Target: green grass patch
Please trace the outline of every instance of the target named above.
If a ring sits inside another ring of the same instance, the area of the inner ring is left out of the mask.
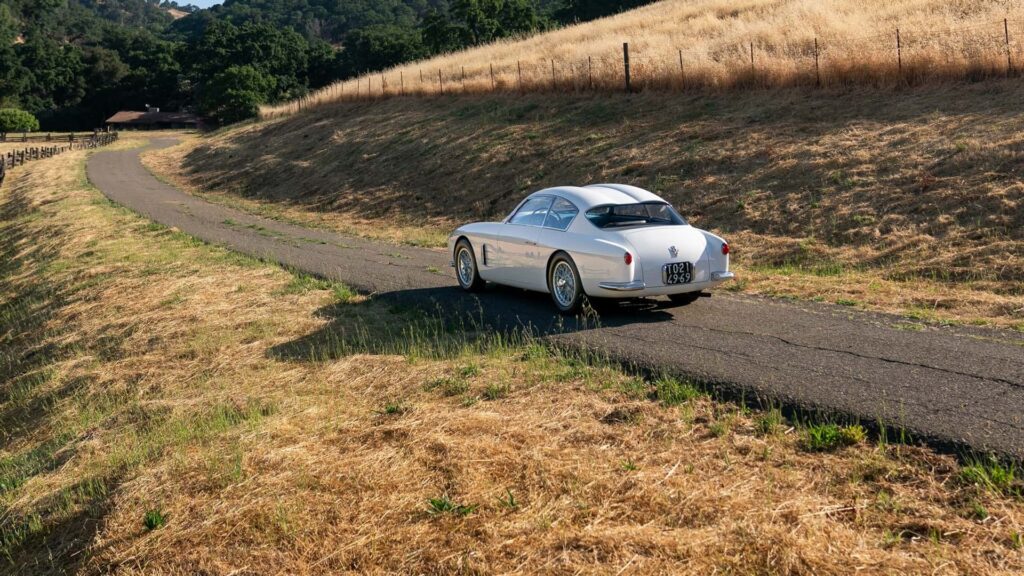
[[[280,295],[296,295],[305,294],[312,291],[328,291],[332,293],[336,300],[343,302],[347,302],[356,296],[356,292],[342,283],[303,273],[295,272],[291,280],[277,293]]]
[[[833,451],[843,447],[858,444],[866,440],[867,435],[865,429],[857,424],[846,426],[841,426],[831,423],[811,425],[804,432],[804,448],[809,451],[816,452]]]
[[[994,456],[986,458],[975,457],[971,459],[961,468],[959,476],[963,483],[976,486],[990,492],[1004,496],[1024,497],[1024,486],[1019,477],[1019,469],[1014,465],[1003,462]]]
[[[664,406],[675,406],[701,397],[705,394],[700,390],[691,382],[669,377],[661,377],[654,382],[655,392],[656,397]]]
[[[759,415],[755,420],[755,433],[759,436],[771,436],[779,433],[785,424],[785,419],[780,410],[773,408]]]
[[[152,531],[160,528],[166,525],[168,518],[167,514],[163,512],[160,508],[155,508],[147,511],[144,516],[143,523],[147,530]]]
[[[433,515],[451,515],[464,517],[474,513],[479,506],[474,504],[468,505],[458,503],[452,500],[447,495],[443,495],[437,498],[432,498],[428,500],[428,512]]]

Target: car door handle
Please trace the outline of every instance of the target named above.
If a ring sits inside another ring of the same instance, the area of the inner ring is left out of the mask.
[[[531,241],[526,241],[524,242],[528,245],[535,246],[537,245],[537,242]]]

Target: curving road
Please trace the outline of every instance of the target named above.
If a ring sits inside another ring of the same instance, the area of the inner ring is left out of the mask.
[[[659,303],[602,310],[598,326],[564,325],[554,316],[547,296],[500,288],[490,289],[476,299],[459,292],[448,264],[450,258],[441,251],[386,244],[270,220],[207,202],[157,180],[140,164],[140,149],[98,152],[89,159],[87,170],[90,181],[112,200],[165,225],[172,226],[204,240],[330,278],[395,301],[470,312],[496,328],[527,323],[559,343],[599,350],[613,359],[705,381],[726,392],[765,399],[782,406],[827,411],[899,427],[939,447],[992,451],[1024,461],[1024,335],[1004,331],[959,327],[927,327],[920,332],[898,328],[901,318],[824,304],[789,302],[720,292],[684,308],[671,308]],[[173,146],[174,139],[158,139],[150,147]]]

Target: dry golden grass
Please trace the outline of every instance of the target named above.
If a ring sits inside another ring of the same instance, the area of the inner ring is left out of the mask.
[[[771,414],[713,401],[683,382],[647,382],[605,365],[562,356],[533,342],[440,331],[432,319],[396,314],[373,301],[349,295],[342,287],[292,274],[197,242],[110,205],[84,183],[78,152],[17,171],[0,201],[0,430],[0,531],[5,572],[19,574],[74,573],[95,574],[549,573],[1010,574],[1024,569],[1024,508],[1018,480],[985,481],[1001,469],[987,464],[968,468],[926,449],[865,441],[822,454],[805,449],[806,431]]]
[[[898,92],[868,90],[811,92],[797,89],[715,96],[502,96],[424,102],[405,99],[337,105],[297,117],[247,125],[149,157],[150,167],[209,199],[274,217],[396,241],[440,246],[449,231],[467,221],[502,218],[526,193],[548,186],[614,181],[650,188],[673,202],[695,225],[715,230],[731,240],[742,279],[735,289],[852,304],[931,320],[982,323],[1024,330],[1024,190],[1017,169],[1024,125],[1019,106],[1024,90],[1016,80],[974,84],[910,89]]]
[[[632,88],[666,90],[801,85],[900,84],[935,79],[955,79],[1005,76],[1010,69],[1024,69],[1024,4],[1019,0],[776,0],[666,0],[603,19],[520,40],[513,39],[405,65],[332,85],[298,101],[262,108],[261,117],[268,119],[341,100],[404,94],[473,93],[496,91],[620,91],[624,89],[623,42],[629,42]],[[900,29],[901,54],[896,47],[896,28]]]

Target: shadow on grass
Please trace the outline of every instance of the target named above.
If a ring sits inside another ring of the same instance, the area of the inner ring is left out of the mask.
[[[46,389],[55,374],[49,367],[72,354],[83,343],[56,341],[69,328],[56,321],[58,312],[75,298],[83,283],[54,284],[44,276],[45,270],[60,259],[59,241],[41,241],[37,228],[31,225],[38,213],[24,187],[12,186],[0,200],[0,293],[6,296],[0,304],[0,447],[9,454],[0,459],[0,497],[5,497],[36,476],[57,470],[75,455],[74,437],[54,430],[53,410],[88,384],[87,379],[73,379]],[[49,493],[22,513],[8,507],[0,516],[0,572],[12,574],[60,574],[72,572],[87,558],[81,552],[92,541],[111,502],[109,497],[119,484],[118,478],[90,478]],[[32,445],[25,445],[39,437],[49,438]]]
[[[292,341],[268,349],[268,355],[277,359],[295,361],[325,361],[355,354],[392,354],[427,357],[451,357],[470,352],[487,352],[499,348],[525,344],[532,338],[628,324],[671,321],[672,317],[665,309],[666,303],[648,300],[627,303],[595,302],[596,308],[571,318],[556,313],[548,295],[499,286],[490,286],[484,293],[470,297],[456,287],[413,289],[384,293],[361,303],[340,302],[320,309],[317,314],[331,321],[323,328]]]
[[[0,527],[0,565],[6,563],[11,571],[4,573],[34,575],[76,573],[90,557],[82,552],[94,539],[113,503],[112,496],[122,481],[116,477],[97,477],[83,480],[50,494],[33,506],[33,511],[27,515],[18,517],[7,517]]]

